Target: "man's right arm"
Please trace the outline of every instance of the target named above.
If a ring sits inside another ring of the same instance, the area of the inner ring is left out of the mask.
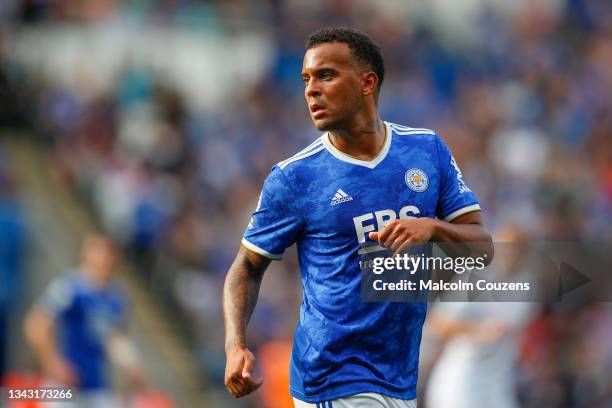
[[[237,398],[247,395],[258,389],[264,381],[252,377],[255,360],[253,353],[249,350],[246,344],[246,329],[256,304],[263,275],[271,260],[241,246],[239,251],[227,274],[224,286],[222,303],[225,326],[225,343],[226,359],[225,384],[231,395]]]
[[[44,372],[53,379],[65,385],[74,385],[77,381],[75,370],[61,355],[55,342],[55,323],[53,317],[49,316],[39,305],[35,305],[29,312],[25,319],[24,326],[25,336],[40,364]]]

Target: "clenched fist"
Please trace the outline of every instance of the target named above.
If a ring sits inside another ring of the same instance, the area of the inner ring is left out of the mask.
[[[386,225],[382,231],[369,233],[369,238],[378,241],[380,245],[394,252],[394,254],[399,254],[412,244],[425,243],[431,240],[435,230],[436,219],[422,217],[424,218],[405,219],[395,220]]]
[[[256,359],[252,352],[246,346],[229,346],[226,350],[225,386],[233,397],[238,398],[249,394],[257,390],[263,383],[263,379],[254,379],[252,375]]]

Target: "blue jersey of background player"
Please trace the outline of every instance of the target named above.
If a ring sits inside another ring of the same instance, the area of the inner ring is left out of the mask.
[[[71,272],[58,277],[50,284],[41,298],[31,309],[25,319],[26,337],[48,380],[55,384],[72,385],[79,391],[78,400],[87,406],[100,407],[115,406],[107,373],[109,362],[113,363],[127,375],[126,379],[134,384],[145,380],[138,361],[136,349],[126,333],[127,320],[126,297],[115,278],[116,251],[111,240],[102,235],[90,235],[84,240],[80,265]]]
[[[466,185],[448,148],[435,132],[383,122],[378,116],[377,100],[384,74],[383,61],[378,47],[364,34],[352,29],[333,28],[320,30],[309,37],[302,71],[306,99],[316,128],[327,132],[304,150],[274,166],[264,185],[257,208],[245,232],[241,248],[226,278],[223,303],[226,328],[226,385],[232,396],[239,397],[258,389],[262,380],[251,378],[255,359],[246,344],[246,325],[255,305],[261,277],[271,259],[280,259],[286,247],[297,242],[304,293],[299,322],[295,332],[291,366],[291,391],[297,406],[332,401],[334,405],[403,406],[415,398],[420,339],[426,306],[418,302],[396,303],[389,302],[367,303],[361,301],[359,257],[365,242],[371,240],[394,252],[402,252],[410,243],[439,242],[490,242],[490,236],[483,225],[477,200]]]
[[[97,287],[84,276],[87,272],[80,269],[76,269],[55,279],[47,289],[37,306],[56,322],[59,352],[75,370],[76,378],[76,384],[80,390],[90,390],[105,389],[109,386],[106,376],[107,363],[106,350],[106,341],[113,331],[123,330],[126,322],[125,310],[126,300],[121,289],[115,284]]]

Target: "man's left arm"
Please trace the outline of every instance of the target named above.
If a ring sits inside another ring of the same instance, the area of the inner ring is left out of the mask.
[[[481,211],[475,211],[460,216],[449,222],[437,219],[432,219],[433,231],[430,241],[444,243],[454,242],[483,243],[492,243],[490,232],[486,229]]]
[[[122,371],[130,385],[134,387],[144,386],[146,383],[146,375],[142,366],[142,362],[137,347],[127,333],[120,331],[112,331],[106,340],[106,348],[110,362]]]
[[[453,249],[449,255],[473,255],[482,256],[486,255],[485,259],[492,260],[493,256],[493,246],[491,236],[484,225],[484,221],[480,211],[474,211],[457,217],[449,222],[438,219],[424,217],[420,218],[396,220],[391,222],[381,232],[373,232],[369,234],[370,239],[378,241],[381,246],[391,250],[396,254],[405,251],[410,245],[429,242],[446,243],[453,243],[453,246],[445,246]],[[461,245],[461,243],[475,243],[475,245]]]
[[[133,388],[139,388],[147,386],[147,380],[144,368],[142,358],[137,345],[134,340],[130,335],[131,309],[129,305],[129,300],[121,286],[117,286],[115,294],[117,302],[115,306],[114,313],[109,321],[108,331],[104,333],[104,343],[109,360],[123,375],[129,386]]]
[[[412,244],[420,244],[430,242],[436,242],[441,249],[449,256],[454,257],[467,256],[474,257],[483,257],[488,265],[493,259],[493,246],[491,236],[485,227],[483,218],[477,198],[464,181],[462,173],[449,148],[437,134],[434,140],[438,172],[440,178],[438,198],[436,205],[435,218],[424,217],[395,220],[387,225],[382,231],[371,233],[370,238],[378,241],[380,245],[391,250],[396,254],[404,251]]]

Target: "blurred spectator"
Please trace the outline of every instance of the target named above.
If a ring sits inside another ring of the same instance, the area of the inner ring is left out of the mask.
[[[10,332],[9,327],[17,302],[22,296],[22,289],[26,263],[27,237],[26,220],[15,190],[15,179],[8,168],[2,151],[0,151],[0,380],[4,375],[7,368],[7,349]]]
[[[92,235],[84,238],[81,263],[75,270],[56,279],[47,289],[42,297],[32,308],[25,320],[26,337],[50,384],[72,386],[78,391],[77,402],[79,407],[110,407],[119,405],[111,390],[107,370],[108,361],[115,363],[135,385],[140,385],[144,379],[135,347],[126,335],[127,313],[126,299],[114,276],[117,254],[112,242],[106,236]]]

